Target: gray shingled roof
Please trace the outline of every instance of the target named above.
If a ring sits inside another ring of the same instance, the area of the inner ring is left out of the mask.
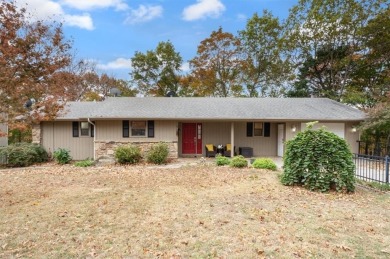
[[[57,118],[60,120],[84,119],[88,118],[96,120],[101,119],[161,119],[166,120],[170,119],[181,120],[314,120],[355,121],[365,119],[365,114],[357,109],[348,106],[326,98],[227,98],[195,97],[147,97],[143,98],[137,97],[111,97],[102,102],[72,102],[68,103],[63,114]]]

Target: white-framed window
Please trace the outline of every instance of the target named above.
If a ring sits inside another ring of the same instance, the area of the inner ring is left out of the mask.
[[[271,123],[269,122],[247,122],[246,125],[246,136],[248,137],[261,136],[266,137],[270,137],[271,133]]]
[[[252,135],[257,136],[263,136],[263,123],[261,122],[254,122],[254,132],[253,132],[254,134]]]
[[[89,136],[90,134],[90,126],[88,122],[83,121],[81,122],[80,123],[80,136]]]
[[[77,121],[73,121],[75,122],[72,122],[72,133],[73,137],[88,137],[86,136],[94,137],[94,129],[93,125],[86,121],[80,121],[82,122]]]
[[[146,129],[147,125],[146,121],[131,121],[131,136],[134,137],[146,136]]]
[[[123,138],[136,137],[143,137],[154,138],[155,134],[154,126],[154,122],[153,120],[143,121],[135,121],[123,120],[122,123],[122,136]]]

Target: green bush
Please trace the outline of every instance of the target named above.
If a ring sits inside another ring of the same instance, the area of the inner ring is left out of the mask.
[[[229,165],[230,163],[230,159],[227,157],[223,156],[219,154],[216,157],[216,165],[219,166]]]
[[[158,164],[163,164],[167,162],[167,160],[169,153],[169,148],[167,144],[162,142],[158,143],[157,143],[151,146],[150,150],[148,152],[147,157],[147,161],[151,163]]]
[[[354,191],[355,185],[354,165],[351,152],[345,140],[330,132],[323,129],[315,130],[310,129],[312,127],[309,123],[308,129],[303,132],[298,133],[295,138],[287,142],[286,146],[286,150],[284,158],[284,172],[281,178],[282,183],[286,185],[302,185],[306,188],[323,192],[329,191],[333,187],[338,191],[346,191],[350,192]]]
[[[53,152],[53,156],[56,162],[60,164],[65,164],[69,163],[72,159],[72,157],[70,155],[70,151],[66,149],[60,148]]]
[[[74,165],[78,167],[88,167],[94,165],[94,161],[90,159],[88,159],[84,160],[75,162],[75,164]]]
[[[248,164],[246,159],[241,155],[240,155],[233,157],[231,160],[230,166],[240,168],[247,167]]]
[[[118,163],[123,164],[134,164],[140,162],[142,158],[140,148],[137,146],[130,144],[128,145],[123,145],[116,148],[115,151],[114,156]]]
[[[269,158],[257,158],[252,164],[253,167],[259,169],[266,169],[273,170],[273,171],[277,170],[277,167],[273,160]]]
[[[7,165],[13,167],[23,167],[33,165],[31,164],[46,162],[48,159],[48,155],[44,148],[37,144],[29,143],[15,143],[17,144],[12,144],[6,147],[0,148],[0,156],[7,156]]]

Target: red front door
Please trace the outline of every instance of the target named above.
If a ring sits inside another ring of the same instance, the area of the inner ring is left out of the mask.
[[[185,154],[202,154],[202,124],[200,123],[183,123],[182,126],[182,153]]]

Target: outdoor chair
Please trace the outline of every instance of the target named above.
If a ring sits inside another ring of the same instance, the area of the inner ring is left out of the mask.
[[[224,156],[226,157],[230,157],[231,155],[231,144],[226,144],[224,148]],[[234,154],[235,155],[236,155],[235,150],[233,150]]]
[[[206,144],[205,147],[206,153],[206,157],[215,157],[217,149],[216,146],[215,146],[212,144]]]

